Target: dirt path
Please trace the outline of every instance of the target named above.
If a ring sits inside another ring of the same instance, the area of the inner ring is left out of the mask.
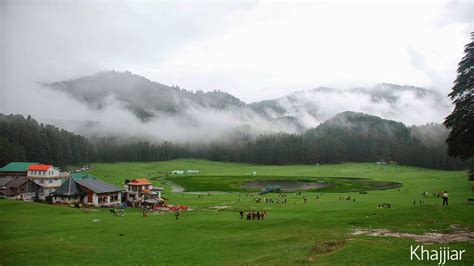
[[[387,229],[357,229],[351,234],[355,236],[359,235],[363,235],[377,237],[390,237],[405,238],[409,238],[413,239],[418,242],[427,244],[430,243],[440,243],[463,242],[474,242],[474,232],[463,229],[459,229],[456,231],[449,233],[430,233],[418,234],[402,233],[391,231]]]

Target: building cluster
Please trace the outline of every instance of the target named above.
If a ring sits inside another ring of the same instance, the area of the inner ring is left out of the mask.
[[[86,172],[72,173],[62,172],[57,168],[51,165],[25,162],[12,162],[0,169],[0,197],[4,198],[22,200],[36,200],[56,204],[66,204],[100,206],[120,206],[141,207],[145,205],[154,205],[163,203],[161,196],[161,188],[153,186],[151,182],[144,178],[136,179],[126,179],[123,188],[105,182]]]
[[[187,170],[174,170],[169,172],[169,174],[179,175],[188,174],[199,174],[200,172],[200,170],[189,169]]]

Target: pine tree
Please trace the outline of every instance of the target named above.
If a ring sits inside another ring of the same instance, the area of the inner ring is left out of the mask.
[[[448,145],[448,151],[449,155],[466,160],[474,156],[474,31],[471,35],[471,42],[465,46],[465,55],[461,61],[457,70],[458,74],[453,87],[452,91],[449,95],[455,106],[453,111],[445,120],[444,125],[452,130],[451,131],[446,141]]]

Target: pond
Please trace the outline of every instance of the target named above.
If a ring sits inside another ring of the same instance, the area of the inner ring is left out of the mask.
[[[292,180],[267,180],[265,181],[251,181],[247,182],[242,186],[243,188],[258,189],[263,190],[270,186],[274,188],[279,187],[283,191],[290,191],[303,190],[316,189],[334,186],[334,184],[324,182],[320,182],[314,181],[315,182],[308,181],[308,182]]]

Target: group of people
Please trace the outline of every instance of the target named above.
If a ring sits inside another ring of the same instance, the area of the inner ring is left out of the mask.
[[[355,198],[352,198],[351,195],[348,195],[344,197],[340,196],[339,199],[339,200],[343,200],[343,199],[347,201],[351,201],[351,199],[354,203],[356,201]]]
[[[448,191],[443,191],[445,192],[435,192],[433,193],[433,197],[441,197],[442,199],[442,205],[444,206],[448,206],[449,196],[447,192]],[[428,197],[429,193],[427,192],[423,192],[422,195],[424,198]],[[420,200],[419,203],[419,205],[423,205],[424,204],[424,200]],[[417,201],[415,199],[413,202],[413,206],[415,206]]]
[[[246,219],[249,220],[264,220],[267,216],[267,212],[265,211],[247,211],[246,214]],[[242,209],[240,212],[239,210],[240,218],[241,219],[243,219],[244,215],[244,211]]]
[[[263,198],[263,201],[266,203],[286,204],[288,203],[287,196],[287,194],[281,193],[277,196],[279,197],[275,200],[271,198]],[[301,192],[296,193],[296,195],[302,197],[304,203],[307,203],[308,199],[306,196],[303,196],[302,195]],[[255,203],[259,203],[262,202],[262,198],[255,198],[253,199]],[[318,194],[316,197],[316,200],[319,200],[320,196]],[[293,203],[296,204],[296,202]],[[349,198],[350,200],[350,195]],[[355,199],[354,200],[355,202]]]

